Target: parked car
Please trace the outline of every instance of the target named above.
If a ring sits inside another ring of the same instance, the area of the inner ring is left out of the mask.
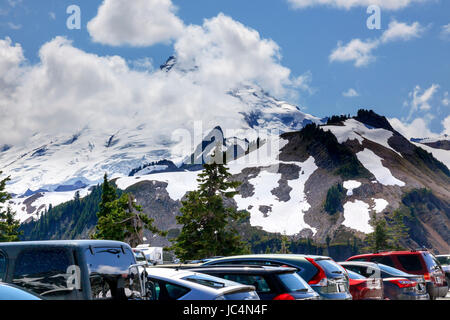
[[[43,300],[39,296],[27,291],[26,291],[19,287],[9,284],[4,283],[0,283],[0,300]]]
[[[450,286],[450,255],[437,255],[436,258],[440,264],[442,268],[445,273],[447,282],[447,285]]]
[[[361,261],[340,262],[340,264],[348,270],[351,278],[350,271],[368,278],[381,278],[383,282],[384,298],[391,300],[429,300],[429,295],[426,290],[426,285],[423,276],[414,275],[408,274],[402,271],[386,265],[376,263]]]
[[[384,293],[383,282],[381,278],[368,278],[352,271],[347,268],[347,272],[349,276],[350,292],[354,300],[384,300]]]
[[[342,267],[329,257],[321,256],[294,254],[258,254],[254,255],[245,255],[228,257],[212,260],[203,264],[202,266],[213,265],[242,264],[247,265],[251,264],[271,266],[285,266],[295,268],[300,276],[320,295],[322,299],[332,299],[351,300],[352,297],[349,291],[349,281],[347,273]]]
[[[51,300],[79,300],[102,299],[142,299],[146,296],[145,285],[142,275],[143,268],[136,265],[136,260],[129,245],[125,243],[116,241],[79,240],[75,241],[40,241],[0,243],[0,280],[15,285]]]
[[[208,266],[191,268],[190,271],[203,273],[240,283],[254,286],[261,300],[316,300],[321,297],[297,274],[297,268],[263,266],[249,265],[250,266],[238,265],[235,266],[231,265],[227,266],[223,265],[212,265]]]
[[[409,251],[400,251],[382,252],[371,254],[366,254],[354,256],[346,260],[349,261],[367,261],[380,263],[403,271],[409,274],[421,275],[425,278],[427,289],[431,299],[435,299],[438,297],[445,297],[448,291],[448,286],[446,282],[445,274],[436,258],[430,253],[424,250],[413,250]]]
[[[163,264],[163,253],[164,255],[163,247],[151,247],[150,244],[140,244],[142,245],[138,245],[135,249],[140,250],[143,252],[146,258],[151,264],[155,265],[159,264]]]
[[[179,269],[150,267],[145,269],[147,274],[146,284],[150,294],[149,299],[152,300],[242,300],[259,300],[259,297],[255,290],[254,286],[245,285],[216,277],[205,274]]]

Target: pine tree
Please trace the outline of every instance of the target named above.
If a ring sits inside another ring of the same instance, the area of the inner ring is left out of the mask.
[[[210,164],[204,164],[204,169],[197,179],[200,188],[187,194],[187,200],[182,202],[181,215],[176,217],[177,222],[183,226],[179,236],[171,241],[174,243],[172,247],[177,257],[184,261],[194,259],[199,259],[207,257],[232,255],[242,253],[249,250],[242,241],[233,225],[249,216],[246,211],[237,211],[236,209],[224,206],[224,198],[232,199],[238,192],[235,190],[241,183],[228,180],[231,176],[225,164],[214,162]]]
[[[143,211],[142,207],[137,205],[133,196],[125,193],[117,199],[117,193],[115,187],[109,183],[105,174],[103,188],[102,201],[99,206],[98,221],[96,228],[96,232],[92,237],[93,239],[114,240],[128,242],[133,248],[143,242],[143,234],[144,230],[148,230],[153,233],[163,236],[168,234],[159,230],[153,225],[154,219],[149,218]]]
[[[409,229],[404,223],[404,219],[407,214],[403,210],[399,208],[393,212],[392,217],[391,235],[390,239],[392,246],[395,250],[401,250],[405,248],[401,244],[401,242],[407,239],[409,235]]]
[[[15,213],[8,204],[5,210],[3,206],[7,201],[11,199],[11,195],[5,191],[6,183],[10,180],[10,176],[0,181],[0,242],[7,242],[18,241],[21,233],[19,232],[20,222],[15,219]],[[2,173],[0,170],[0,176]]]
[[[367,250],[374,252],[391,249],[391,245],[389,243],[389,232],[387,224],[385,218],[379,218],[381,219],[376,219],[374,224],[375,228],[373,232],[367,235],[366,240],[368,244]]]

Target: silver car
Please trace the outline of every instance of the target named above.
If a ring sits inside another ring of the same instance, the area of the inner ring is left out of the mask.
[[[150,296],[150,300],[260,300],[254,286],[245,285],[205,274],[193,272],[186,270],[182,270],[174,269],[149,267],[145,269],[147,276],[146,286]]]

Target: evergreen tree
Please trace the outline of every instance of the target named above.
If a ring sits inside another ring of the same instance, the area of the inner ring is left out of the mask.
[[[287,233],[283,233],[283,235],[281,237],[281,248],[279,252],[281,254],[286,254],[290,253],[289,248],[288,250],[289,239],[286,234]]]
[[[407,239],[409,235],[409,229],[404,223],[404,219],[407,214],[400,208],[393,212],[392,217],[391,235],[390,239],[393,247],[396,250],[401,250],[405,248],[401,244],[401,242]]]
[[[389,237],[389,232],[387,224],[385,218],[379,218],[381,219],[376,219],[374,225],[375,227],[373,232],[367,235],[366,240],[368,243],[367,251],[368,250],[372,252],[375,252],[383,250],[390,250],[391,246],[388,241]]]
[[[248,213],[244,211],[237,211],[236,209],[224,206],[224,198],[232,199],[238,192],[235,190],[241,183],[228,180],[231,176],[224,164],[215,162],[204,165],[204,169],[197,179],[200,188],[187,194],[187,200],[182,202],[181,215],[176,217],[177,222],[183,226],[181,231],[178,237],[172,240],[173,244],[172,248],[177,256],[183,261],[208,257],[238,254],[248,251],[248,249],[242,241],[233,225],[247,217]]]
[[[132,195],[124,193],[117,200],[117,193],[115,187],[109,183],[105,174],[103,188],[102,201],[99,206],[99,210],[97,214],[98,218],[98,222],[96,228],[96,233],[91,237],[94,239],[99,239],[123,241],[129,243],[132,248],[143,242],[143,233],[145,229],[151,232],[165,237],[168,234],[159,230],[153,225],[154,219],[149,218],[143,211],[142,207],[138,205]]]
[[[10,176],[0,181],[0,242],[10,242],[19,240],[20,232],[19,233],[20,222],[15,219],[15,213],[8,204],[4,210],[3,206],[7,201],[11,199],[11,195],[5,191],[6,183],[10,180]],[[0,170],[0,176],[2,173]]]

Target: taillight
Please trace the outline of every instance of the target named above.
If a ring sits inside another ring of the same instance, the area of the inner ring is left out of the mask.
[[[429,281],[427,282],[431,281],[431,274],[429,273],[425,273],[424,276],[425,281]]]
[[[284,293],[279,295],[272,299],[275,300],[296,300],[293,296],[287,293]]]
[[[309,284],[320,286],[326,286],[327,284],[327,278],[325,272],[314,260],[315,259],[310,258],[306,258],[309,262],[313,264],[318,270],[318,271],[314,276],[308,283]]]
[[[388,281],[395,284],[400,288],[404,288],[415,287],[417,283],[409,280],[407,279],[393,279]]]

